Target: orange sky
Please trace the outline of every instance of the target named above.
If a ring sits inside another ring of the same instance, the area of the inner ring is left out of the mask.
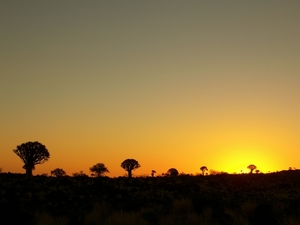
[[[5,2],[0,3],[1,48],[0,55],[0,127],[0,165],[4,172],[24,172],[22,162],[12,151],[17,145],[29,141],[38,141],[46,145],[50,153],[50,160],[42,165],[37,165],[34,174],[48,173],[55,168],[62,168],[70,175],[81,170],[89,174],[89,167],[99,162],[104,163],[110,171],[109,176],[122,176],[126,172],[119,166],[124,159],[131,158],[138,160],[141,166],[133,175],[149,175],[154,168],[159,175],[172,167],[177,168],[179,172],[198,174],[202,165],[214,170],[231,172],[246,172],[248,164],[254,164],[263,172],[282,170],[292,167],[300,168],[300,103],[300,44],[300,1],[233,1],[227,2],[221,1],[174,1],[152,2],[130,1],[123,2],[115,1],[87,2],[78,1],[48,2],[33,1]]]

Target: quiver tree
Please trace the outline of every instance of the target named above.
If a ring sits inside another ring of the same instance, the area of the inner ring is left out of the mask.
[[[178,176],[179,173],[177,169],[173,168],[170,168],[167,172],[168,175],[172,177]]]
[[[90,172],[92,173],[92,176],[99,177],[103,175],[105,173],[109,173],[108,169],[107,169],[103,163],[98,163],[96,164],[90,168]]]
[[[59,177],[66,176],[66,172],[62,169],[61,168],[57,168],[51,171],[51,176]]]
[[[35,168],[35,165],[44,163],[49,159],[50,155],[48,151],[44,145],[36,141],[37,142],[28,142],[17,146],[13,151],[15,153],[19,156],[24,163],[23,167],[26,171],[26,176],[31,178],[32,174],[32,170],[36,169]]]
[[[208,171],[208,168],[205,166],[201,166],[203,167],[200,167],[201,172],[202,170],[202,175],[204,176],[205,175],[205,171]]]
[[[134,170],[140,167],[140,164],[134,159],[128,159],[124,160],[121,164],[121,167],[126,171],[128,172],[128,178],[131,178],[132,176],[132,170]]]
[[[257,167],[255,165],[251,164],[247,167],[250,171],[249,173],[252,174],[253,172]]]
[[[154,170],[151,171],[151,176],[154,177],[154,174],[157,172]]]

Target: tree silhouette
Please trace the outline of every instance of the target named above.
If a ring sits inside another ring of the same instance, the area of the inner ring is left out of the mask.
[[[51,175],[57,177],[61,177],[66,175],[66,173],[63,169],[59,168],[57,168],[51,171]]]
[[[170,168],[167,172],[168,175],[172,177],[177,176],[178,176],[179,173],[177,169],[173,168]]]
[[[151,176],[154,177],[154,174],[157,172],[154,170],[151,171]]]
[[[256,174],[260,173],[260,170],[256,169],[255,172]]]
[[[121,164],[121,167],[126,171],[128,172],[128,178],[131,178],[132,176],[132,170],[134,170],[140,167],[140,164],[134,159],[128,159],[124,160]]]
[[[103,175],[105,173],[109,173],[108,169],[107,169],[103,163],[98,163],[96,164],[90,168],[91,173],[92,171],[92,176],[99,177]]]
[[[205,166],[201,166],[203,167],[200,167],[201,172],[202,170],[202,174],[204,177],[205,171],[208,171],[208,168]]]
[[[209,171],[210,176],[211,175],[217,175],[221,173],[215,170],[211,169]]]
[[[44,145],[36,141],[37,142],[28,142],[17,146],[13,151],[15,153],[19,156],[24,163],[23,167],[26,171],[26,176],[31,178],[32,174],[32,170],[36,169],[35,168],[35,165],[44,163],[49,159],[50,155],[48,151]]]
[[[252,174],[253,172],[257,167],[255,165],[251,164],[247,167],[250,171],[249,173]]]
[[[82,172],[84,171],[79,171],[81,172],[76,172],[72,174],[74,178],[75,177],[87,177],[89,176],[84,173]]]

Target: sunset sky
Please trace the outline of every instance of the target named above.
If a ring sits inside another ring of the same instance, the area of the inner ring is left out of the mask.
[[[13,152],[17,145],[30,141],[39,141],[47,147],[50,153],[49,161],[36,167],[34,174],[48,173],[55,168],[63,168],[69,175],[80,170],[90,175],[89,168],[99,162],[104,163],[110,171],[109,177],[122,176],[127,173],[119,166],[127,158],[135,158],[142,166],[133,175],[150,175],[151,170],[156,170],[158,175],[173,167],[180,172],[196,174],[202,165],[217,171],[236,172],[248,172],[247,165],[254,164],[263,172],[285,170],[291,167],[300,167],[300,0],[260,0],[242,1],[238,0],[186,1],[167,0],[141,1],[0,1],[0,136],[0,166],[4,172],[25,173],[22,161]]]

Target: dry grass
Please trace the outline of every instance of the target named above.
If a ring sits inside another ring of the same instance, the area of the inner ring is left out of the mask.
[[[110,213],[110,209],[108,205],[104,203],[96,203],[94,206],[92,211],[86,214],[85,219],[85,223],[88,224],[101,224],[99,223],[107,218]]]
[[[67,225],[67,218],[63,217],[54,217],[48,213],[44,212],[42,213],[40,213],[36,214],[37,224],[38,225]]]
[[[176,213],[186,213],[194,211],[191,200],[189,199],[177,199],[179,200],[175,200],[173,204],[173,212]]]
[[[249,216],[253,215],[254,211],[257,206],[257,203],[252,201],[247,201],[249,202],[245,202],[241,204],[241,212],[245,217],[249,217]]]
[[[150,225],[149,223],[140,218],[140,216],[138,213],[128,212],[116,212],[107,218],[107,220],[102,224],[105,225]]]
[[[173,202],[173,206],[168,213],[161,213],[160,209],[142,209],[138,211],[132,212],[116,211],[108,205],[104,203],[98,203],[94,205],[93,210],[85,215],[84,225],[149,225],[153,224],[164,225],[211,225],[222,225],[222,220],[217,220],[223,217],[224,215],[229,217],[230,224],[235,225],[250,225],[249,220],[255,213],[255,210],[258,205],[256,202],[252,201],[242,203],[239,208],[233,208],[225,207],[223,213],[217,215],[214,208],[209,206],[203,209],[202,213],[196,213],[194,210],[193,205],[190,199],[178,199]],[[285,213],[278,216],[281,210],[285,207],[281,202],[273,206],[276,217],[280,219],[279,225],[300,225],[300,218],[294,215],[290,215]],[[66,217],[54,217],[48,213],[43,213],[35,214],[38,222],[37,225],[68,225],[68,221]]]

